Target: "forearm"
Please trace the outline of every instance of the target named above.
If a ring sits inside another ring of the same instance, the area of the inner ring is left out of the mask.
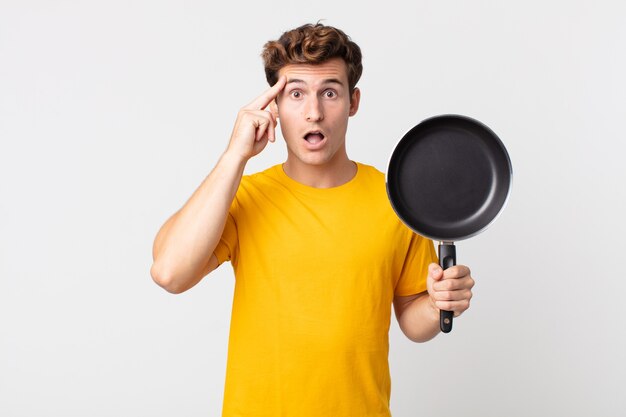
[[[228,213],[244,171],[246,159],[226,152],[220,159],[214,168],[181,209],[172,216],[162,227],[156,236],[153,248],[153,264],[151,271],[154,280],[170,292],[181,292],[192,286],[201,279],[209,260],[221,237]]]
[[[411,340],[415,342],[425,342],[433,338],[440,333],[439,320],[439,310],[435,307],[430,299],[429,295],[425,292],[418,297],[407,303],[398,319],[399,326],[405,335]]]

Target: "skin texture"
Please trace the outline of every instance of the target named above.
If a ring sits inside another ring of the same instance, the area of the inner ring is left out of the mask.
[[[275,142],[278,121],[289,152],[283,167],[286,174],[300,183],[317,188],[335,187],[350,181],[356,174],[356,164],[349,159],[346,152],[346,135],[349,118],[357,113],[361,94],[358,88],[349,94],[346,65],[343,60],[336,58],[317,65],[296,64],[283,67],[279,72],[278,82],[238,111],[228,147],[212,171],[181,209],[168,219],[155,238],[151,274],[156,283],[172,293],[187,291],[218,266],[218,261],[213,253],[221,236],[230,205],[233,200],[248,160],[263,151],[269,142]],[[423,342],[431,339],[439,333],[439,309],[453,311],[457,317],[469,308],[474,282],[468,266],[458,265],[443,271],[439,265],[433,263],[429,266],[426,292],[394,298],[394,308],[400,327],[407,337],[416,342]],[[309,143],[303,137],[312,130],[323,133],[324,139],[318,143]]]
[[[272,110],[279,116],[282,133],[287,145],[288,157],[282,168],[290,177],[306,185],[321,188],[338,186],[352,179],[356,173],[356,166],[347,156],[345,142],[349,117],[355,115],[358,110],[360,98],[360,89],[355,89],[351,96],[349,91],[346,64],[342,59],[336,58],[317,65],[289,65],[279,70],[279,76],[287,76],[287,83],[272,105]],[[309,131],[321,131],[324,135],[324,140],[317,146],[313,147],[303,138]]]

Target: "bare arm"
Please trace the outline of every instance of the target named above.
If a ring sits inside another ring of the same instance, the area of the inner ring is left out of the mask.
[[[458,265],[444,270],[437,264],[433,263],[429,267],[427,281],[427,291],[409,296],[394,296],[394,308],[399,325],[404,334],[414,342],[425,342],[432,339],[440,332],[439,321],[440,309],[454,312],[455,318],[469,308],[474,282],[469,268],[463,265]]]
[[[213,253],[221,237],[229,210],[241,180],[246,163],[250,158],[263,150],[269,141],[275,142],[276,115],[264,110],[284,86],[286,79],[282,77],[275,85],[240,111],[227,149],[211,172],[192,195],[182,208],[169,218],[158,232],[153,245],[153,264],[150,271],[153,280],[169,292],[178,293],[185,291],[197,284],[203,277],[217,267],[217,259]]]
[[[213,254],[221,236],[229,209],[242,176],[246,161],[242,158],[226,152],[220,159],[213,170],[193,194],[182,208],[169,218],[159,231],[155,239],[153,250],[153,264],[150,272],[155,282],[170,292],[175,293],[183,292],[195,285],[204,276],[217,266],[217,261]]]
[[[439,332],[439,310],[430,305],[431,303],[427,291],[413,296],[398,296],[394,297],[394,310],[400,327],[404,334],[411,340],[415,342],[425,342],[435,337]]]

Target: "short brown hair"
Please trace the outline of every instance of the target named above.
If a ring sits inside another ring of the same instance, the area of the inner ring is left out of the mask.
[[[347,71],[350,95],[352,93],[362,73],[361,52],[359,46],[355,43],[342,31],[334,27],[319,24],[306,24],[297,28],[283,33],[277,41],[269,41],[265,44],[261,55],[263,59],[267,81],[272,87],[278,80],[278,73],[280,69],[289,64],[320,64],[332,58],[338,57],[343,59],[347,66]]]

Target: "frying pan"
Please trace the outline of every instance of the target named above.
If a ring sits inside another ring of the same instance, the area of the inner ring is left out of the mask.
[[[477,120],[461,115],[440,115],[424,120],[407,132],[394,149],[389,162],[386,180],[388,197],[395,212],[406,225],[418,234],[440,242],[438,246],[439,262],[443,270],[456,265],[456,250],[454,242],[471,237],[485,230],[497,217],[505,205],[511,188],[512,168],[509,156],[502,142],[492,130]],[[454,312],[441,310],[440,315],[440,327],[443,333],[451,332]]]

